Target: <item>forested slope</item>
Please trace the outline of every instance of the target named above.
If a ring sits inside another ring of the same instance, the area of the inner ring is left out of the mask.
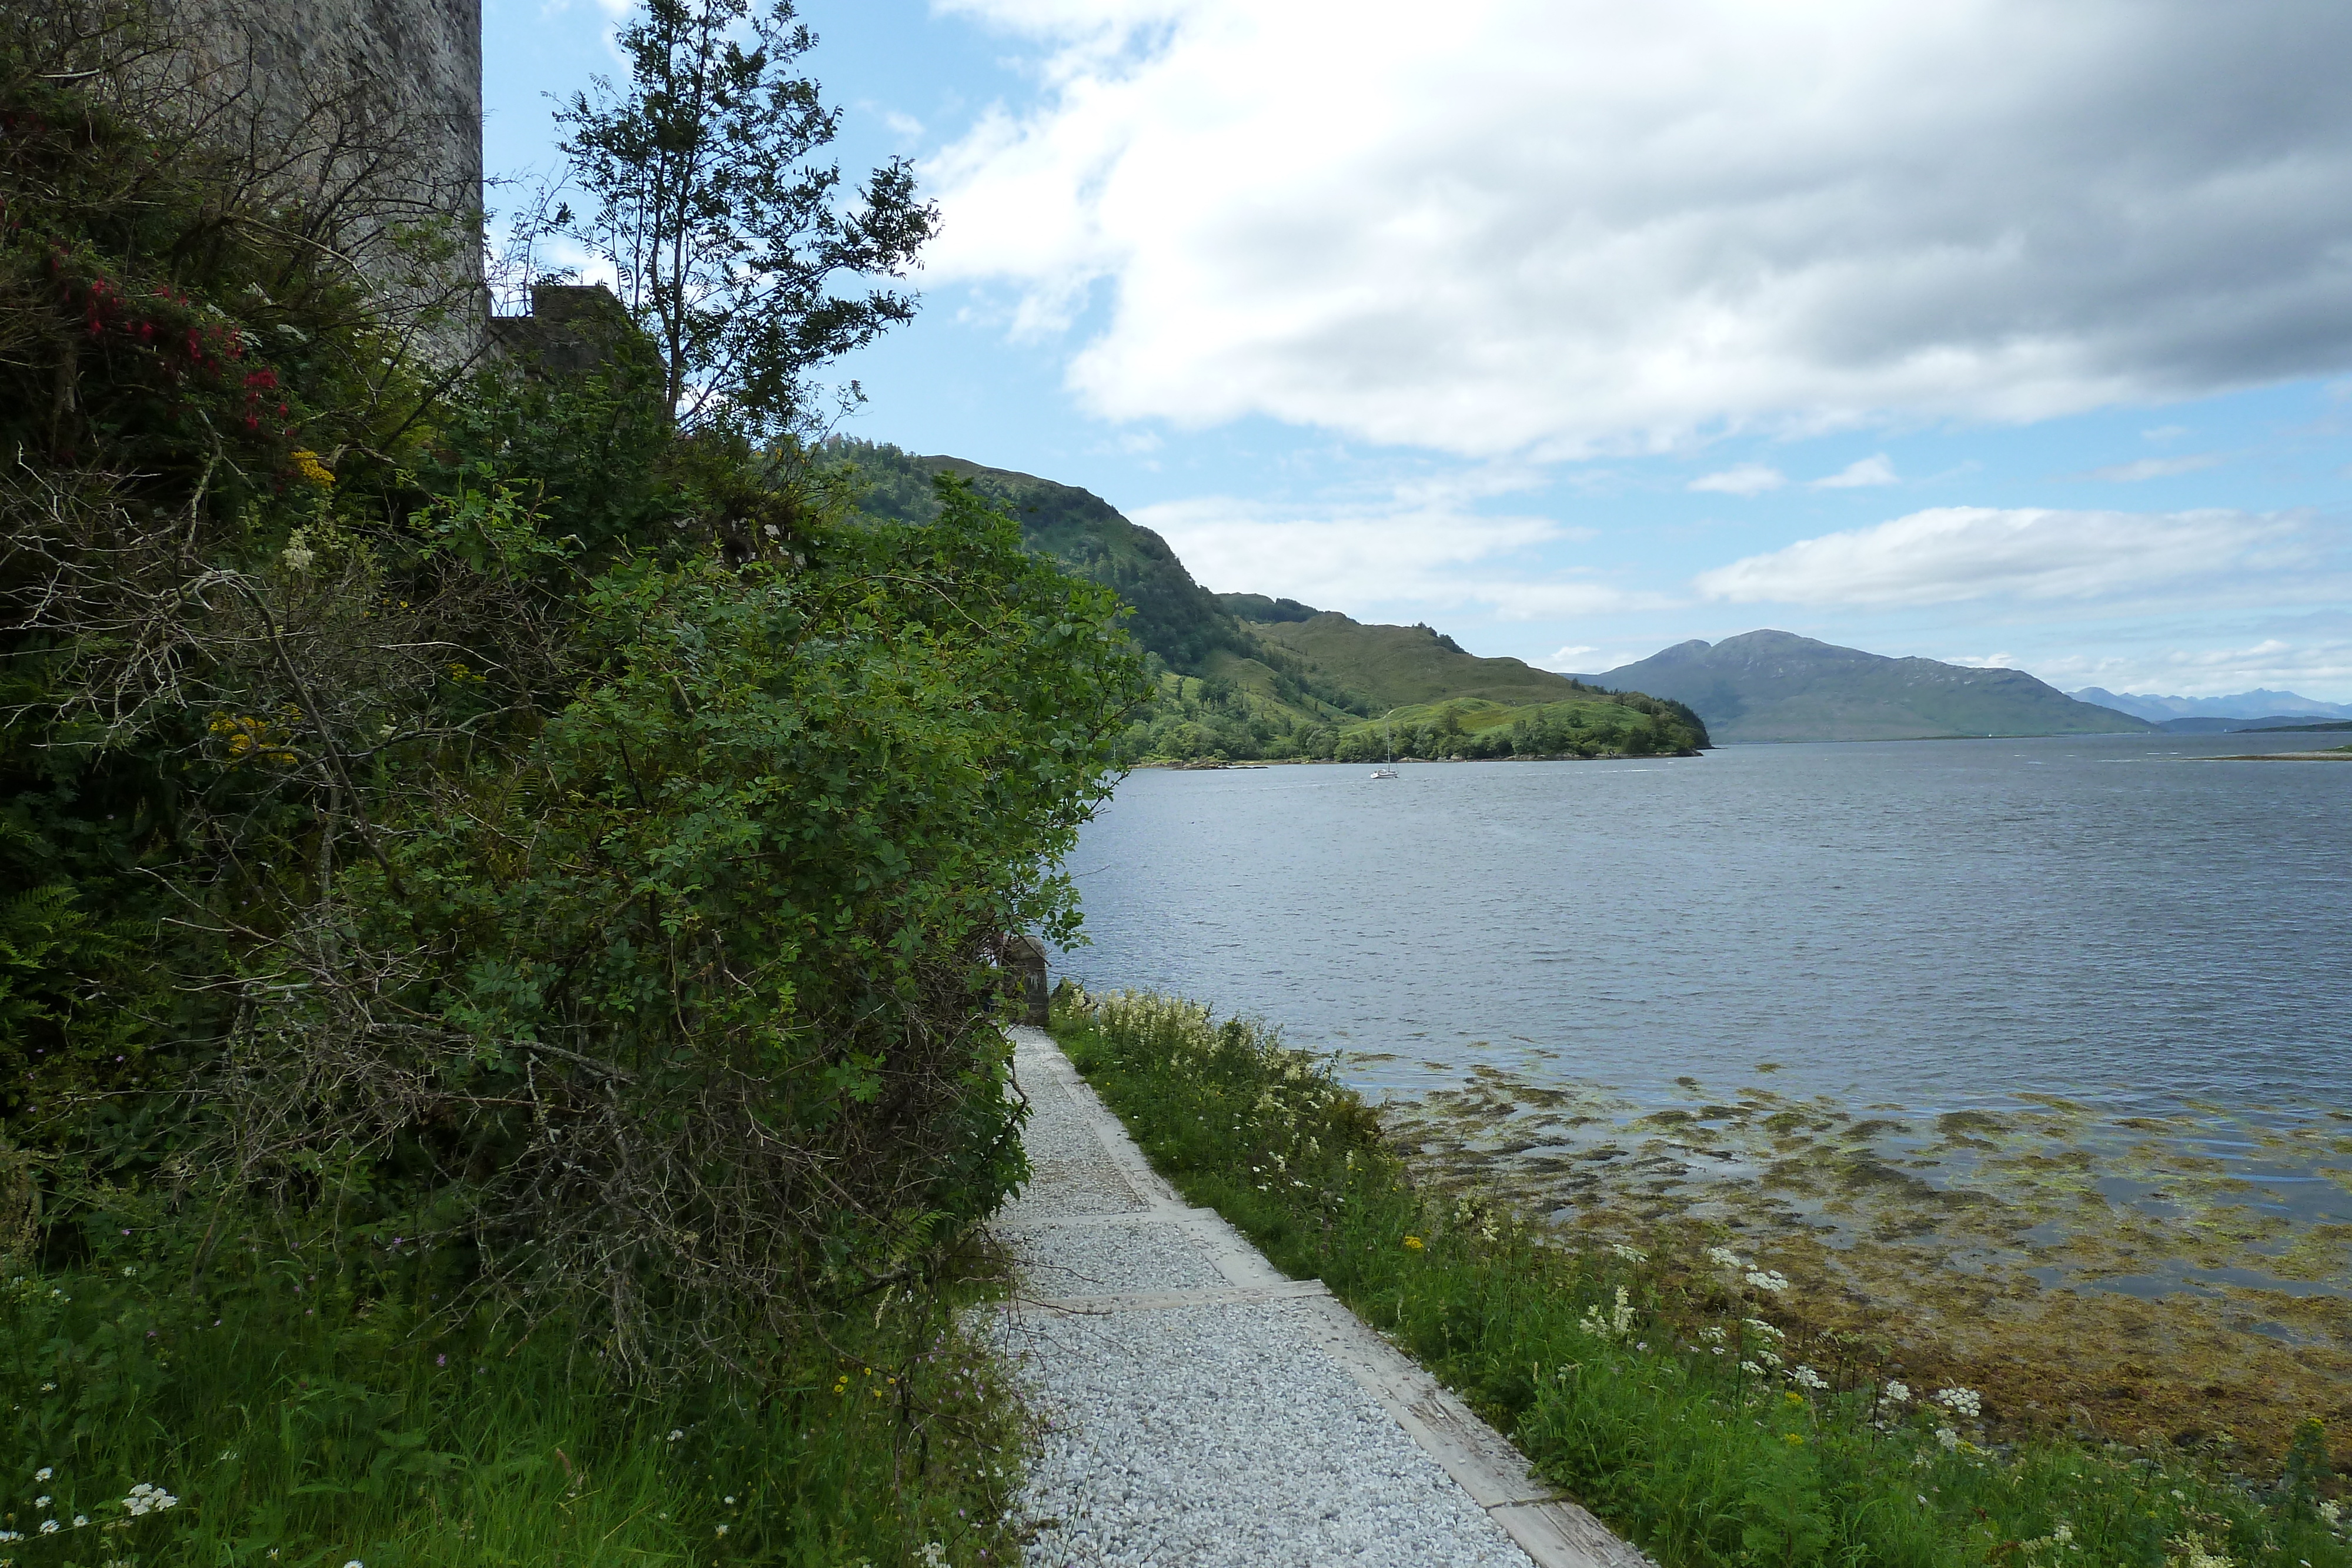
[[[1073,574],[1113,589],[1133,608],[1127,622],[1157,683],[1151,701],[1132,715],[1119,749],[1129,762],[1420,756],[1597,756],[1691,751],[1709,744],[1705,726],[1689,710],[1633,693],[1624,696],[1507,658],[1478,658],[1431,627],[1369,625],[1295,601],[1246,593],[1212,594],[1196,582],[1165,541],[1086,490],[952,456],[912,455],[887,444],[835,440],[826,455],[855,470],[849,486],[863,511],[876,518],[922,521],[937,508],[931,477],[952,473],[1019,519],[1024,545]]]

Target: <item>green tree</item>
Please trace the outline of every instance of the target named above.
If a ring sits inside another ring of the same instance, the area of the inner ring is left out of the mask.
[[[818,83],[795,69],[816,39],[786,0],[755,12],[750,0],[650,0],[644,16],[621,30],[618,42],[631,68],[625,87],[596,78],[594,94],[576,93],[558,114],[572,179],[594,203],[583,215],[559,204],[546,221],[614,270],[623,300],[654,339],[665,363],[665,399],[681,429],[730,420],[768,438],[808,424],[808,373],[913,316],[914,297],[886,286],[835,291],[844,279],[902,278],[937,225],[936,208],[917,200],[911,166],[899,158],[872,172],[855,201],[845,201],[839,167],[818,158],[837,134],[839,111],[824,104]]]

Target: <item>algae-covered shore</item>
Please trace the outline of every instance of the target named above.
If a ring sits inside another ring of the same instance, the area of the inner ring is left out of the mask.
[[[1722,1092],[1683,1078],[1665,1102],[1481,1065],[1460,1086],[1385,1104],[1383,1124],[1423,1179],[1451,1187],[1494,1189],[1573,1233],[1696,1256],[1710,1242],[1728,1240],[1789,1278],[1788,1308],[1817,1331],[1853,1335],[1866,1355],[1986,1390],[1988,1406],[2020,1431],[2072,1428],[2133,1444],[2199,1451],[2227,1465],[2274,1463],[2298,1420],[2319,1416],[2338,1452],[2352,1440],[2352,1113],[2322,1106],[2247,1109],[2186,1103],[2167,1115],[2119,1115],[2061,1098],[2025,1095],[1998,1108],[1937,1111],[1786,1093],[1761,1083]]]

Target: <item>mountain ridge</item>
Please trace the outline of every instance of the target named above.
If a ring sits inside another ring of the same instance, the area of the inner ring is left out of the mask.
[[[2077,700],[2020,670],[1953,665],[1925,658],[1880,655],[1768,628],[1710,643],[1697,638],[1675,644],[1651,657],[1582,679],[1606,685],[1632,686],[1691,706],[1720,743],[1746,743],[1935,738],[1998,735],[2143,733],[2155,727],[2146,720]]]
[[[1405,756],[1486,758],[1691,755],[1710,744],[1704,724],[1683,706],[1636,693],[1606,693],[1516,659],[1474,656],[1435,628],[1372,625],[1289,600],[1252,594],[1213,595],[1198,584],[1163,539],[1085,489],[945,455],[919,455],[885,444],[837,439],[825,451],[844,466],[859,510],[872,517],[922,524],[937,514],[936,475],[959,476],[1019,521],[1024,546],[1073,574],[1110,587],[1133,607],[1128,625],[1157,687],[1121,742],[1123,761],[1379,758],[1393,748]]]
[[[2294,693],[2260,688],[2214,697],[2189,697],[2113,692],[2091,685],[2067,694],[2079,700],[2160,724],[2168,720],[2189,717],[2255,720],[2287,716],[2352,720],[2352,705],[2329,703]]]
[[[922,523],[937,513],[934,476],[958,476],[1017,517],[1026,547],[1075,574],[1113,588],[1134,609],[1128,623],[1160,688],[1129,737],[1134,758],[1337,756],[1361,743],[1363,727],[1397,709],[1398,740],[1447,755],[1621,755],[1631,745],[1674,750],[1724,742],[1892,739],[1972,736],[2148,732],[2151,721],[2071,696],[2021,671],[1956,666],[1921,658],[1897,659],[1764,628],[1712,644],[1695,638],[1595,676],[1568,676],[1511,658],[1475,656],[1433,627],[1369,624],[1290,599],[1248,592],[1213,593],[1196,581],[1168,543],[1087,490],[947,455],[920,455],[882,444],[837,440],[828,451],[854,469],[859,507],[871,516]],[[2266,708],[2260,717],[2302,712],[2290,706]]]

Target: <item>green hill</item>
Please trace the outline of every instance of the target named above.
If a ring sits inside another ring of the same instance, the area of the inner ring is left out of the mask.
[[[1020,520],[1024,546],[1076,574],[1115,589],[1134,609],[1129,626],[1158,681],[1158,696],[1133,718],[1122,749],[1130,762],[1283,758],[1349,759],[1395,754],[1414,757],[1582,757],[1692,752],[1709,744],[1705,726],[1689,709],[1633,693],[1620,695],[1506,658],[1477,658],[1433,628],[1369,625],[1295,601],[1252,594],[1213,595],[1198,584],[1164,540],[1086,490],[949,455],[917,455],[884,444],[835,441],[827,452],[856,469],[860,508],[874,517],[926,522],[939,511],[931,479],[941,472],[961,476]]]
[[[1475,697],[1506,705],[1563,701],[1599,695],[1598,689],[1572,678],[1535,668],[1517,659],[1477,657],[1424,623],[1409,627],[1360,623],[1337,612],[1317,612],[1294,601],[1268,601],[1258,595],[1225,594],[1220,602],[1244,622],[1262,654],[1269,647],[1290,653],[1318,682],[1353,696],[1366,712],[1409,705]]]
[[[1696,711],[1718,742],[1847,741],[1999,735],[2023,736],[2147,732],[2154,727],[2141,719],[2071,698],[2022,671],[1958,666],[1923,658],[1892,658],[1770,630],[1759,630],[1713,644],[1693,640],[1589,679],[1672,697]]]

